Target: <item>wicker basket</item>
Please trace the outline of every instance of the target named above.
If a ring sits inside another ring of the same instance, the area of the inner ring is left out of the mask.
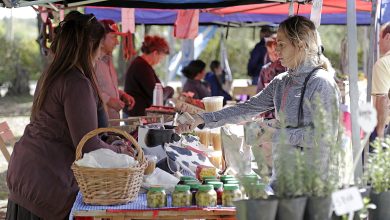
[[[143,179],[144,170],[146,169],[147,165],[143,152],[134,138],[124,131],[113,128],[99,128],[88,133],[82,138],[76,149],[76,161],[82,158],[82,149],[85,143],[91,138],[101,133],[110,132],[121,134],[133,144],[138,152],[137,160],[139,161],[138,166],[126,168],[99,168],[81,167],[74,163],[72,165],[72,170],[77,181],[85,203],[99,205],[105,205],[124,204],[133,201],[137,198]]]

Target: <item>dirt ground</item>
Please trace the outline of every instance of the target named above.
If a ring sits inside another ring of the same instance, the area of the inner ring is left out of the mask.
[[[30,111],[32,104],[32,96],[23,96],[21,97],[0,97],[0,122],[7,122],[17,141],[23,133],[25,126],[29,123]],[[8,194],[8,190],[6,182],[6,176],[8,164],[3,155],[0,155],[0,220],[5,218]],[[6,146],[11,153],[12,151],[12,145]]]

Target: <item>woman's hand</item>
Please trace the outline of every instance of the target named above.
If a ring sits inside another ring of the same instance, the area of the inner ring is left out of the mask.
[[[130,95],[126,93],[123,93],[121,96],[121,98],[126,105],[128,106],[128,110],[134,109],[133,108],[135,104],[135,101],[133,97]]]
[[[197,114],[193,115],[192,116],[187,113],[184,113],[181,117],[180,115],[178,121],[177,119],[178,125],[175,129],[176,133],[185,133],[193,131],[196,127],[202,124],[204,124],[204,120]]]
[[[268,120],[261,122],[259,122],[259,125],[263,132],[259,139],[260,143],[268,143],[272,142],[272,138],[274,133],[276,130],[276,128],[280,127],[279,121],[275,119],[270,119],[272,120]]]

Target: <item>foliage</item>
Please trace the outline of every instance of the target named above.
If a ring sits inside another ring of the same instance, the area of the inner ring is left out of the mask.
[[[9,41],[10,37],[6,35],[9,34],[9,31],[4,31],[10,28],[6,25],[11,21],[4,19],[0,21],[0,42],[3,42],[0,45],[0,84],[13,80],[17,74],[17,66],[21,67],[26,70],[30,77],[34,79],[37,79],[42,70],[42,63],[38,45],[35,40],[37,33],[36,21],[27,19],[15,19],[14,23],[14,36],[13,41]]]
[[[280,144],[276,147],[276,152],[278,159],[274,161],[277,176],[277,195],[282,198],[290,198],[304,195],[309,196],[322,197],[330,195],[337,187],[339,183],[340,168],[342,167],[340,160],[340,155],[342,155],[341,146],[341,140],[342,130],[337,123],[332,125],[332,122],[338,121],[338,110],[335,102],[332,110],[327,112],[321,102],[320,97],[316,94],[314,104],[315,108],[309,105],[312,113],[314,129],[307,129],[305,133],[306,140],[302,150],[294,148],[289,144],[287,144],[287,137],[283,119],[281,117],[281,128]]]
[[[390,190],[390,136],[388,136],[383,140],[377,138],[371,145],[375,151],[369,155],[368,166],[366,174],[369,181],[374,191],[378,193],[384,192]]]

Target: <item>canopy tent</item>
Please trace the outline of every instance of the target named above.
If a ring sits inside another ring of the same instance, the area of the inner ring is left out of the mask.
[[[49,4],[58,4],[63,5],[66,7],[85,6],[83,5],[96,6],[112,7],[133,8],[149,8],[172,9],[183,9],[204,8],[225,7],[230,6],[250,4],[269,2],[269,0],[0,0],[0,5],[2,1],[4,3],[0,6],[10,7],[19,7],[35,5]],[[283,0],[270,0],[276,2],[286,2]]]
[[[221,14],[217,14],[201,10],[199,17],[199,24],[212,24],[236,26],[254,25],[253,23],[263,22],[268,23],[279,23],[285,19],[286,19],[288,13],[281,12],[277,14],[254,13],[244,12]],[[177,10],[145,9],[135,9],[135,24],[169,25],[174,24],[177,17]],[[117,22],[121,21],[121,10],[118,8],[94,7],[85,7],[85,13],[92,13],[99,19],[111,19]],[[346,24],[347,18],[346,13],[327,13],[321,15],[321,24],[329,24],[342,25]],[[370,25],[370,12],[366,11],[359,11],[357,14],[357,25]],[[301,15],[309,17],[310,13],[305,14],[299,13]],[[257,5],[251,5],[252,7]]]

